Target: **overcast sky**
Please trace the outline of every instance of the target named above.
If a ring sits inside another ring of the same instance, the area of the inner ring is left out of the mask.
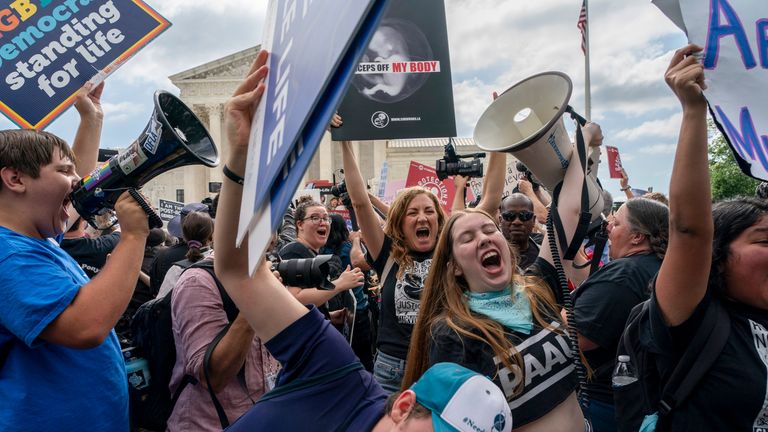
[[[592,117],[603,126],[606,144],[618,147],[633,187],[667,191],[673,156],[681,116],[677,100],[663,82],[663,73],[674,50],[686,43],[684,35],[648,0],[591,0],[590,5],[590,27],[592,98]],[[579,111],[584,112],[584,57],[580,49],[580,35],[576,24],[582,0],[503,1],[499,0],[446,0],[456,118],[459,137],[471,137],[476,121],[490,102],[492,90],[500,91],[533,74],[549,70],[559,70],[569,75],[574,82],[574,93],[570,104]],[[127,146],[144,127],[152,109],[151,97],[156,88],[179,93],[166,77],[260,43],[266,7],[266,0],[146,0],[149,4],[174,24],[108,79],[103,100],[106,114],[102,147],[115,148]],[[46,129],[71,141],[77,122],[76,111],[71,108]],[[622,196],[617,180],[610,180],[605,165],[600,173],[604,186],[616,196]],[[16,127],[2,117],[0,128]]]

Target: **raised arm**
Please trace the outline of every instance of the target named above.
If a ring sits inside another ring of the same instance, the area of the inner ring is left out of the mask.
[[[73,143],[72,149],[75,156],[75,172],[82,178],[89,174],[97,167],[98,153],[103,122],[103,110],[101,104],[101,97],[104,86],[104,81],[94,88],[88,82],[78,91],[74,105],[78,113],[80,120]],[[79,213],[72,211],[67,226],[68,228],[77,221]]]
[[[98,158],[98,152],[103,122],[103,110],[101,104],[101,97],[105,83],[103,82],[92,89],[88,83],[80,90],[76,98],[74,105],[77,110],[80,117],[80,122],[73,143],[72,150],[76,157],[75,165],[77,174],[81,177],[86,176],[95,169]]]
[[[581,211],[581,196],[586,167],[582,166],[575,147],[572,152],[563,182],[557,207],[552,206],[549,211],[557,211],[562,223],[566,238],[571,240],[577,227]],[[589,123],[581,128],[585,144],[589,146],[598,146],[602,144],[603,136],[600,126],[594,123]],[[552,264],[553,260],[550,249],[550,242],[552,237],[557,237],[555,233],[546,232],[539,255]],[[566,251],[566,245],[560,244],[560,239],[556,238],[556,242],[560,257]],[[569,265],[565,267],[567,274],[571,266]]]
[[[496,152],[490,152],[489,155],[487,169],[485,173],[481,199],[477,207],[485,211],[495,218],[498,217],[499,208],[501,203],[505,180],[506,160],[506,153]]]
[[[298,302],[272,273],[268,262],[262,262],[258,267],[252,279],[249,275],[248,266],[248,238],[244,239],[241,248],[236,248],[236,240],[243,186],[225,177],[221,190],[214,234],[216,249],[216,257],[214,261],[216,273],[226,290],[254,330],[256,336],[266,342],[309,311]],[[266,51],[260,51],[245,80],[239,85],[234,94],[225,106],[225,129],[230,147],[229,157],[225,164],[231,171],[240,176],[244,175],[247,156],[248,142],[251,131],[251,120],[264,91],[263,81],[267,74],[266,60],[267,55]]]
[[[389,210],[389,206],[385,203],[382,201],[375,195],[369,192],[368,197],[372,205],[380,212],[384,215],[386,216],[388,214]]]
[[[341,141],[344,172],[347,188],[362,235],[371,256],[374,260],[378,257],[383,245],[385,235],[367,193],[364,180],[357,164],[355,158],[352,148],[351,142],[347,141]]]
[[[467,177],[460,175],[455,175],[454,180],[455,192],[453,202],[451,207],[451,211],[464,210],[466,207],[466,187],[468,179]]]
[[[679,325],[689,318],[706,293],[712,250],[713,226],[708,165],[707,128],[706,122],[707,106],[702,92],[705,87],[703,66],[692,54],[701,51],[701,46],[689,45],[675,52],[665,75],[665,79],[682,104],[683,116],[670,183],[669,230],[669,244],[656,282],[656,297],[663,316],[669,326]]]
[[[634,193],[633,193],[629,184],[628,174],[626,172],[624,168],[622,168],[621,173],[622,176],[620,180],[620,190],[625,193],[626,199],[630,199],[634,198]]]

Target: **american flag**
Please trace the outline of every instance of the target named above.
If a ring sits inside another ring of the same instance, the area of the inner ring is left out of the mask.
[[[587,44],[587,0],[583,0],[582,6],[580,12],[578,20],[577,25],[581,32],[581,47],[582,51],[586,56]]]

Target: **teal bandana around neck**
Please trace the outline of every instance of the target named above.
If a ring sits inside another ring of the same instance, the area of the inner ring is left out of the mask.
[[[465,295],[467,297],[470,310],[476,313],[483,314],[496,321],[508,328],[519,333],[530,334],[533,329],[533,321],[530,303],[527,295],[515,284],[513,294],[509,286],[500,291],[482,293],[466,292]]]

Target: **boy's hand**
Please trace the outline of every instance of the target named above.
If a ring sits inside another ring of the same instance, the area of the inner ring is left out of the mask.
[[[149,233],[149,224],[148,217],[137,201],[132,198],[128,191],[122,193],[115,204],[115,209],[121,228],[122,236],[134,235],[143,238],[147,237]]]

